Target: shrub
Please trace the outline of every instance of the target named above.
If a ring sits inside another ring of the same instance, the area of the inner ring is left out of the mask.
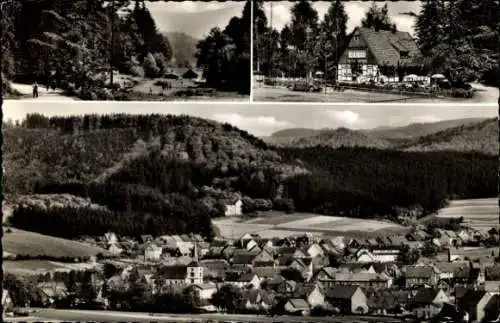
[[[141,78],[145,76],[145,71],[143,67],[136,65],[132,66],[131,66],[130,70],[130,74],[131,74],[136,77],[141,77]]]
[[[153,78],[158,77],[160,73],[160,70],[154,57],[151,53],[148,53],[144,59],[143,66],[145,74],[146,77]]]

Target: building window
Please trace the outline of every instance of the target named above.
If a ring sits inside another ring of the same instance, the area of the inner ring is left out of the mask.
[[[349,50],[348,53],[348,58],[352,58],[356,59],[357,58],[366,58],[366,50]]]
[[[407,51],[401,51],[400,53],[400,57],[403,58],[407,58],[409,54]]]
[[[354,35],[354,41],[359,41],[360,37],[359,39],[359,35],[355,34],[357,35]]]

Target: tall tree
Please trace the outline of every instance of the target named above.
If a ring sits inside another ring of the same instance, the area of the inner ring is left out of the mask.
[[[292,19],[290,27],[291,27],[293,38],[293,43],[292,44],[297,52],[295,53],[294,58],[296,66],[296,72],[300,75],[309,77],[317,60],[317,58],[314,52],[315,48],[315,41],[318,30],[318,13],[313,7],[310,1],[301,0],[291,8]]]
[[[324,18],[320,25],[319,46],[318,46],[322,56],[324,64],[325,73],[326,73],[325,77],[330,78],[334,76],[338,60],[343,49],[346,37],[346,33],[348,17],[345,11],[345,7],[341,0],[332,1]]]
[[[388,6],[386,2],[382,7],[378,7],[377,2],[372,2],[372,3],[365,16],[362,21],[362,27],[367,28],[372,28],[376,30],[396,30],[396,26],[391,20],[388,13]]]
[[[420,49],[424,55],[428,55],[431,49],[440,43],[443,39],[446,20],[445,13],[445,4],[444,0],[427,0],[423,5],[421,10],[417,17],[417,20],[415,26],[416,33]]]

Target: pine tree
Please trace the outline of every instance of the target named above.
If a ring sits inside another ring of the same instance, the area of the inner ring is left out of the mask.
[[[381,8],[377,6],[376,2],[372,2],[372,4],[366,13],[365,17],[362,21],[362,27],[367,28],[372,28],[376,30],[376,31],[381,30],[396,30],[396,26],[391,20],[388,13],[388,5],[386,4]]]
[[[421,11],[417,17],[417,21],[415,27],[421,52],[425,55],[429,54],[430,50],[443,41],[445,24],[446,24],[445,18],[444,4],[444,0],[427,0],[423,5]]]

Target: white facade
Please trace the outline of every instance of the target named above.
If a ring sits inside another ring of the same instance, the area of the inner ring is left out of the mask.
[[[377,65],[373,65],[365,64],[360,63],[360,68],[361,70],[359,74],[354,74],[351,67],[351,64],[339,64],[338,69],[338,82],[354,82],[356,81],[361,82],[365,82],[371,80],[378,82],[382,80],[382,78],[388,82],[397,82],[397,77],[390,78],[381,76]]]
[[[186,283],[191,284],[202,284],[203,282],[203,267],[202,267],[198,265],[196,266],[188,266],[187,268],[186,279]]]
[[[199,294],[200,300],[210,300],[215,293],[217,292],[217,288],[215,284],[198,284],[193,286],[198,290]]]
[[[242,210],[243,202],[240,200],[238,200],[235,204],[231,205],[233,204],[226,205],[225,215],[228,216],[238,216],[242,215]]]
[[[150,245],[145,248],[145,260],[148,261],[158,261],[161,259],[163,248],[153,244]]]

